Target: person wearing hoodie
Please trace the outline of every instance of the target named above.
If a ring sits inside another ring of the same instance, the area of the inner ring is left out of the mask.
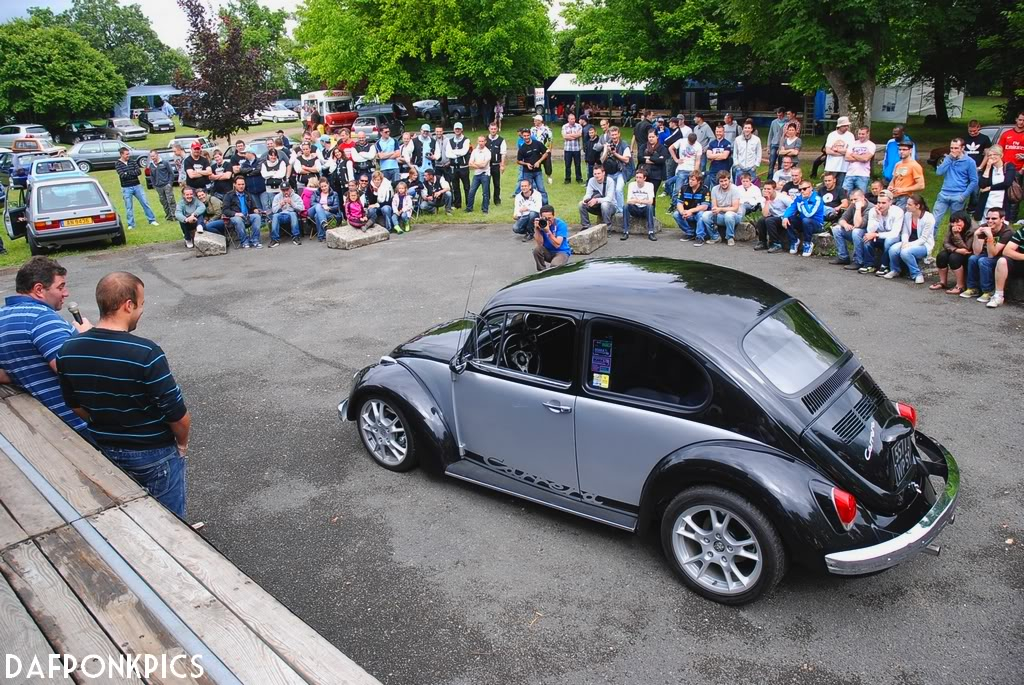
[[[906,265],[909,275],[918,284],[924,284],[924,276],[919,265],[930,253],[934,245],[936,218],[928,209],[926,202],[920,194],[915,194],[908,199],[899,242],[894,242],[889,250],[890,271],[883,277],[891,280],[900,276],[902,266]]]
[[[810,181],[802,180],[798,187],[799,195],[791,205],[785,211],[782,222],[787,231],[790,244],[789,253],[794,255],[800,252],[804,258],[813,255],[813,235],[822,230],[824,218],[824,203],[819,195],[815,191]],[[801,251],[801,240],[804,244]]]
[[[934,203],[934,217],[936,225],[941,223],[947,212],[953,213],[964,209],[970,199],[978,190],[978,171],[976,163],[965,153],[965,144],[963,138],[954,138],[950,144],[950,151],[936,168],[936,174],[943,177],[943,183]]]

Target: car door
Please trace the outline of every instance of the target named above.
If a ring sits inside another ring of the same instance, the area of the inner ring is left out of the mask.
[[[573,376],[577,321],[570,315],[531,311],[505,311],[489,315],[478,323],[476,351],[462,373],[453,373],[453,400],[457,436],[462,453],[492,469],[559,494],[576,492],[578,488],[575,451],[574,419],[575,395]]]
[[[14,139],[20,137],[20,132],[17,126],[7,126],[3,127],[0,127],[0,147],[10,147]]]
[[[25,189],[21,188],[16,189],[11,185],[7,190],[3,216],[4,228],[9,238],[14,239],[25,235],[27,224],[27,208],[25,204]]]
[[[97,158],[97,161],[105,166],[113,166],[118,160],[120,156],[120,149],[125,146],[118,141],[101,142],[101,152]]]

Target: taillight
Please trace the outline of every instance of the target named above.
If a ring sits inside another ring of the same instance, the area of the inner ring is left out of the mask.
[[[95,219],[98,223],[114,221],[118,218],[116,213],[104,213],[96,216]]]
[[[831,498],[839,519],[845,530],[850,530],[856,517],[857,511],[857,506],[855,497],[851,494],[833,486],[831,493]]]
[[[899,402],[897,402],[896,406],[899,414],[910,422],[912,427],[916,429],[917,422],[918,418],[916,409],[911,405]]]
[[[378,133],[379,131],[378,127],[374,125],[372,130],[374,133]]]
[[[34,226],[37,231],[55,229],[60,227],[60,221],[38,221],[34,223]]]

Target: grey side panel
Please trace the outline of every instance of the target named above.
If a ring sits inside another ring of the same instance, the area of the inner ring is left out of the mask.
[[[422,358],[404,357],[398,362],[405,366],[417,376],[434,398],[445,420],[453,430],[455,429],[452,402],[451,372],[447,364]]]

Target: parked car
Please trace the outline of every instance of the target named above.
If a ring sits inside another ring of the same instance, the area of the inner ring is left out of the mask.
[[[382,113],[368,115],[360,115],[353,124],[352,130],[352,134],[365,133],[369,141],[375,141],[379,139],[380,135],[380,128],[386,125],[389,127],[391,137],[400,139],[404,131],[404,123],[399,119],[395,118],[392,114]]]
[[[262,121],[272,121],[275,123],[291,121],[298,121],[299,117],[298,113],[287,107],[281,102],[275,102],[265,110],[261,111],[259,114]]]
[[[276,102],[275,105],[282,106],[282,108],[290,110],[296,113],[300,113],[302,107],[302,103],[300,99],[284,99]]]
[[[791,563],[838,575],[863,575],[890,568],[928,547],[952,519],[959,496],[959,465],[943,446],[916,429],[918,417],[912,406],[889,400],[855,356],[804,304],[752,275],[706,263],[656,258],[616,258],[581,262],[525,278],[493,295],[480,314],[438,326],[416,337],[356,374],[349,396],[338,407],[341,420],[354,422],[366,450],[381,467],[402,472],[417,466],[632,532],[660,525],[662,547],[672,569],[688,588],[710,599],[731,605],[749,602],[771,591]]]
[[[174,138],[169,142],[166,150],[172,150],[174,145],[178,144],[184,149],[186,153],[190,150],[191,144],[198,140],[204,150],[212,150],[216,147],[207,137],[195,135],[188,135]]]
[[[14,124],[0,127],[0,147],[11,148],[15,140],[27,138],[37,138],[45,141],[48,147],[53,147],[53,140],[49,131],[43,126],[36,124]]]
[[[146,129],[132,122],[132,120],[127,118],[109,118],[105,123],[108,133],[118,140],[140,140],[148,137],[148,133]]]
[[[981,128],[980,132],[988,136],[993,145],[998,144],[999,138],[1008,130],[1013,128],[1013,124],[1003,124],[1005,125],[986,126]],[[935,168],[949,152],[949,147],[947,143],[945,146],[931,149],[927,163]]]
[[[466,118],[468,110],[465,105],[456,100],[448,100],[449,113],[451,118]],[[437,104],[428,108],[424,108],[419,116],[429,121],[440,120],[442,117],[442,112],[441,103],[437,100]]]
[[[404,104],[397,102],[390,103],[386,102],[381,102],[377,99],[368,99],[361,95],[356,101],[354,107],[357,113],[361,116],[372,114],[382,113],[389,114],[403,120],[408,119],[408,111]]]
[[[42,254],[52,248],[110,238],[113,245],[125,244],[125,232],[111,200],[96,179],[84,175],[75,177],[63,177],[36,180],[29,188],[10,188],[3,215],[5,229],[11,239],[25,237],[32,255]]]
[[[48,156],[32,160],[28,166],[28,172],[26,185],[30,187],[34,183],[42,179],[48,180],[56,178],[75,177],[82,177],[86,174],[80,170],[74,160],[66,156],[52,157]]]
[[[40,159],[46,160],[58,158],[65,154],[64,148],[48,148],[41,151],[22,151],[0,148],[0,185],[8,186],[14,178],[27,179],[32,162]]]
[[[112,140],[104,140],[102,141],[88,141],[76,144],[70,150],[68,154],[75,162],[80,170],[86,173],[93,170],[114,168],[115,163],[119,160],[121,149],[126,148],[130,150],[130,158],[137,160],[141,165],[148,157],[149,151],[131,147],[120,141]]]
[[[80,141],[105,139],[109,137],[107,130],[103,127],[99,127],[89,121],[83,120],[77,120],[66,123],[60,130],[57,136],[58,141],[63,144],[72,145]]]
[[[438,100],[432,99],[426,99],[413,102],[413,106],[418,118],[424,118],[424,112],[435,107],[439,107],[440,103]]]
[[[140,126],[146,128],[150,133],[159,132],[172,132],[177,130],[173,120],[160,110],[148,110],[142,112],[138,117],[138,122]]]

